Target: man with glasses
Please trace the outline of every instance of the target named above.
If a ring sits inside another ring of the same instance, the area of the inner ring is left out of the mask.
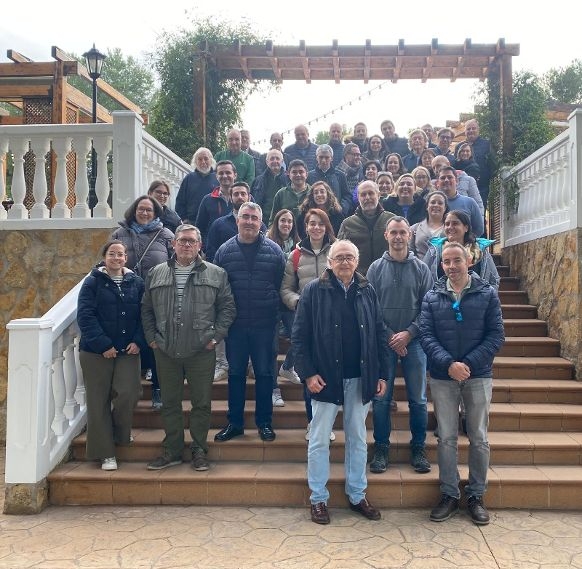
[[[379,203],[380,194],[378,186],[375,182],[368,180],[360,183],[358,187],[358,198],[359,204],[354,214],[343,220],[338,233],[338,238],[351,240],[359,251],[359,261],[357,269],[361,274],[365,275],[371,263],[382,256],[386,250],[386,243],[384,235],[387,222],[395,215],[391,212],[385,211]]]
[[[504,343],[504,332],[500,302],[496,290],[473,272],[469,273],[470,255],[460,243],[452,242],[444,244],[441,263],[445,274],[426,295],[422,304],[420,319],[420,341],[428,359],[430,375],[430,386],[439,432],[437,451],[441,497],[439,504],[430,512],[430,520],[440,522],[447,520],[458,511],[460,494],[459,490],[458,455],[458,411],[461,400],[465,407],[469,445],[468,467],[469,471],[468,483],[465,487],[468,511],[475,525],[489,524],[489,514],[483,503],[483,496],[486,490],[490,453],[487,435],[489,409],[492,395],[492,366],[495,355]]]
[[[450,146],[455,136],[453,131],[449,128],[443,128],[438,131],[437,138],[437,144],[434,150],[437,155],[445,156],[448,160],[450,164],[454,163],[455,158],[450,150]]]
[[[172,244],[176,254],[169,261],[153,267],[148,274],[142,306],[142,322],[147,343],[154,350],[161,389],[162,403],[161,414],[165,433],[162,455],[148,464],[148,470],[161,470],[181,463],[184,449],[184,426],[182,406],[184,378],[188,381],[192,408],[189,414],[189,427],[191,438],[192,469],[202,471],[209,469],[207,439],[211,414],[211,393],[215,363],[215,347],[226,335],[236,313],[235,305],[226,273],[223,269],[205,261],[200,257],[201,235],[195,226],[185,224],[178,227]]]
[[[349,192],[352,194],[358,183],[364,179],[364,175],[361,160],[361,151],[357,144],[353,143],[347,143],[344,148],[343,160],[337,165],[337,170],[344,173],[346,177]]]
[[[279,293],[285,266],[285,258],[280,247],[261,233],[262,210],[258,204],[247,202],[240,206],[237,220],[238,234],[227,241],[219,248],[213,262],[226,270],[235,300],[237,313],[226,340],[226,354],[229,366],[228,379],[228,425],[215,435],[215,441],[225,442],[244,434],[244,412],[246,397],[246,375],[249,356],[253,366],[255,378],[255,423],[262,441],[272,441],[277,437],[272,427],[272,395],[274,376],[274,340],[278,323]]]
[[[298,303],[292,334],[292,344],[296,358],[296,370],[310,393],[313,413],[309,437],[307,474],[310,491],[311,521],[320,524],[328,524],[330,520],[327,504],[330,495],[327,487],[330,471],[329,452],[330,436],[339,407],[343,405],[343,424],[345,436],[345,490],[352,510],[371,520],[380,520],[381,514],[366,498],[367,481],[366,476],[367,442],[366,418],[372,397],[385,395],[388,370],[388,338],[375,290],[356,270],[358,263],[358,249],[351,241],[337,240],[331,246],[328,258],[329,268],[317,279],[307,284]]]
[[[162,207],[163,212],[160,220],[164,226],[174,233],[178,226],[182,224],[182,221],[179,216],[174,210],[170,209],[167,205],[170,195],[170,189],[167,182],[160,180],[153,181],[148,190],[148,196],[152,197],[158,201]]]

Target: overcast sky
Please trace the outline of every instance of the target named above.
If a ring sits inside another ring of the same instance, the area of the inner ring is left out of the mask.
[[[577,15],[579,3],[567,0],[553,11],[538,4],[495,0],[478,3],[454,2],[448,3],[420,0],[413,2],[342,2],[343,12],[337,11],[341,3],[298,0],[283,2],[215,0],[202,4],[211,7],[220,18],[235,22],[246,19],[258,33],[268,35],[277,44],[297,45],[301,39],[312,45],[328,45],[336,38],[343,45],[363,45],[367,38],[377,45],[396,44],[400,38],[407,44],[429,44],[432,38],[438,38],[440,44],[460,44],[468,37],[475,43],[494,43],[501,37],[508,43],[520,44],[521,56],[513,58],[514,71],[527,69],[540,74],[551,68],[568,65],[573,59],[582,57],[582,36]],[[400,81],[369,93],[378,84],[355,81],[306,83],[297,81],[284,83],[280,91],[249,98],[244,115],[244,126],[249,128],[259,150],[264,150],[270,131],[291,131],[295,125],[309,122],[350,101],[343,110],[309,126],[311,134],[327,129],[331,121],[352,125],[361,120],[368,125],[369,135],[379,131],[380,122],[387,117],[393,120],[399,133],[427,122],[443,126],[447,120],[457,120],[459,113],[471,111],[477,82],[470,80],[430,80],[423,84],[419,81]],[[165,33],[188,27],[194,15],[212,15],[200,3],[177,0],[153,4],[103,0],[95,2],[96,23],[91,23],[91,10],[86,3],[61,0],[57,4],[38,0],[29,0],[26,5],[27,17],[22,17],[18,9],[5,10],[0,22],[0,61],[7,61],[6,49],[14,49],[37,61],[50,61],[51,46],[55,45],[68,52],[82,53],[95,44],[100,51],[118,47],[126,54],[140,58],[155,49],[159,39]],[[285,143],[293,142],[293,134],[285,134]]]

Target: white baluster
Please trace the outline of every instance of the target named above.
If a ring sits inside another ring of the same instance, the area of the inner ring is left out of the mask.
[[[67,334],[67,344],[64,353],[64,379],[66,398],[64,406],[64,414],[70,422],[75,418],[79,411],[80,407],[75,398],[75,393],[77,385],[74,345],[74,338]]]
[[[64,359],[63,352],[63,337],[61,336],[56,342],[56,355],[53,356],[52,390],[53,390],[55,409],[54,418],[52,424],[52,429],[57,436],[61,436],[66,432],[68,425],[68,420],[63,411],[66,399],[66,395],[63,366]]]
[[[75,399],[81,408],[86,407],[86,390],[84,384],[84,378],[82,370],[80,363],[79,354],[79,343],[80,337],[78,334],[74,339],[74,357],[76,374],[77,386],[75,393]]]
[[[56,155],[56,174],[54,192],[56,202],[52,209],[51,218],[66,219],[71,218],[71,212],[66,203],[69,188],[68,184],[66,168],[67,164],[67,155],[71,148],[71,137],[60,138],[53,139],[52,148]]]
[[[4,138],[0,138],[0,220],[7,219],[7,213],[2,204],[7,198],[6,187],[6,157],[8,149],[8,139]]]
[[[48,137],[44,136],[35,136],[31,138],[31,147],[35,156],[35,170],[33,186],[33,194],[35,203],[30,211],[30,219],[48,219],[50,216],[50,211],[47,207],[44,202],[47,196],[48,189],[46,177],[46,155],[49,150],[50,146]]]
[[[107,166],[108,155],[111,148],[111,137],[95,137],[93,141],[94,148],[97,154],[97,177],[95,187],[95,191],[98,201],[96,205],[93,209],[93,217],[98,218],[112,218],[112,211],[107,202],[109,196],[110,190]]]
[[[91,218],[91,212],[87,202],[89,193],[89,188],[87,164],[87,157],[91,148],[91,139],[84,135],[82,136],[75,136],[72,140],[73,148],[76,154],[76,168],[75,191],[76,204],[72,210],[72,217],[77,219],[80,218]]]
[[[14,159],[14,166],[11,192],[14,203],[8,213],[8,219],[28,219],[29,215],[26,207],[24,201],[26,194],[26,188],[24,170],[24,155],[29,151],[29,141],[25,138],[16,138],[11,143]]]

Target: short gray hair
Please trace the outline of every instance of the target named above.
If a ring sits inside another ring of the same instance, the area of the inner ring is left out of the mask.
[[[262,221],[262,209],[259,204],[253,202],[247,201],[249,202],[244,202],[239,208],[239,215],[240,217],[240,213],[243,208],[249,209],[254,211],[258,211],[259,214]]]
[[[197,234],[197,238],[200,242],[202,239],[200,230],[195,226],[191,224],[181,224],[176,228],[175,235],[175,239],[177,239],[179,234],[184,232],[187,231],[193,231]]]
[[[333,157],[334,152],[331,146],[327,144],[323,144],[319,145],[316,151],[316,157],[325,152],[329,154]]]
[[[333,242],[329,250],[328,257],[333,259],[334,253],[338,246],[343,245],[349,245],[354,251],[356,259],[359,259],[359,250],[355,244],[351,240],[345,239],[338,239]]]

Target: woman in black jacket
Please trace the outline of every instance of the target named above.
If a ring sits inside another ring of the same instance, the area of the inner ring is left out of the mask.
[[[81,334],[80,343],[80,363],[83,373],[87,397],[87,430],[86,453],[88,459],[100,459],[102,470],[116,470],[115,444],[128,445],[131,441],[131,425],[134,408],[140,396],[140,348],[145,345],[140,315],[141,301],[144,290],[144,281],[125,266],[127,258],[126,246],[120,240],[111,240],[102,248],[103,263],[93,269],[82,285],[78,298],[77,319]]]
[[[425,218],[426,212],[424,199],[416,192],[416,187],[414,179],[411,174],[403,174],[397,181],[395,190],[397,196],[390,196],[383,200],[382,204],[385,210],[406,218],[410,225],[420,222]]]

